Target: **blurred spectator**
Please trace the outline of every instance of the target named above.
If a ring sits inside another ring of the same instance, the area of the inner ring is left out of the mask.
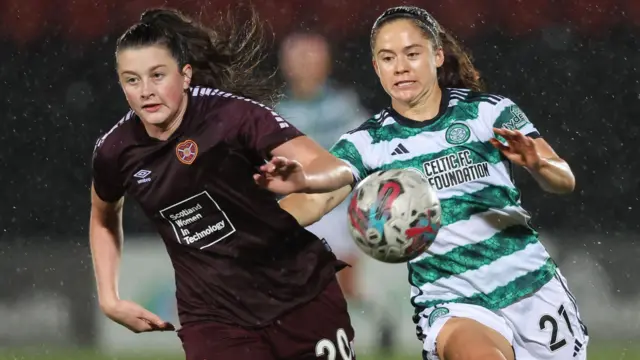
[[[280,66],[287,85],[284,98],[276,107],[276,111],[303,132],[328,150],[335,143],[341,135],[357,127],[368,118],[368,113],[363,108],[357,95],[354,90],[339,87],[330,79],[331,61],[330,47],[326,39],[318,34],[293,33],[284,39],[280,51]],[[355,267],[360,253],[352,241],[347,226],[347,200],[340,205],[317,223],[307,229],[320,237],[326,239],[338,257]],[[342,270],[338,275],[343,291],[348,299],[358,300],[359,296],[353,268]]]

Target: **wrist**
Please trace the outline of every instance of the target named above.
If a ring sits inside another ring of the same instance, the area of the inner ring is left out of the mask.
[[[116,305],[119,300],[118,296],[114,294],[115,295],[107,296],[100,296],[99,299],[99,305],[101,309],[104,313],[109,313],[112,308]]]

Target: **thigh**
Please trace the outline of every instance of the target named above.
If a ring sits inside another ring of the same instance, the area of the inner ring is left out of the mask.
[[[586,349],[589,339],[586,326],[582,322],[575,299],[570,293],[563,277],[558,273],[555,278],[550,281],[533,295],[522,300],[506,308],[501,311],[514,329],[514,346],[518,360],[539,360],[581,359],[586,358]]]
[[[179,330],[178,334],[182,342],[186,357],[186,360],[275,360],[269,345],[263,338],[259,330],[250,330],[229,325],[210,322],[187,325]]]
[[[438,356],[444,360],[464,360],[479,359],[486,360],[490,359],[501,360],[515,360],[515,356],[514,351],[509,341],[497,331],[475,320],[467,318],[452,318],[443,326],[437,338],[436,348]]]
[[[339,360],[355,360],[355,353],[353,349],[354,332],[347,309],[347,305],[342,292],[335,278],[320,295],[312,301],[284,316],[267,330],[269,340],[278,359],[295,360],[310,360],[314,359]]]
[[[514,359],[511,343],[513,338],[513,334],[506,320],[494,312],[476,305],[462,304],[447,304],[423,310],[416,319],[418,336],[423,342],[423,359],[428,360],[440,360],[473,359],[479,356],[494,356],[500,359]]]

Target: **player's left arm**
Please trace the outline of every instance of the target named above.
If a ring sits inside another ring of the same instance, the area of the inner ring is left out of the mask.
[[[540,186],[544,190],[551,193],[562,194],[569,193],[573,191],[575,187],[575,178],[567,162],[558,156],[550,145],[542,138],[534,138],[527,136],[516,130],[500,129],[495,128],[494,132],[503,138],[507,141],[507,146],[496,139],[491,140],[492,144],[497,148],[512,162],[523,167],[530,173]]]
[[[352,183],[353,179],[351,168],[314,141],[300,132],[296,128],[273,111],[265,107],[254,106],[244,119],[239,134],[245,145],[261,154],[268,162],[260,167],[260,172],[253,177],[259,185],[271,191],[282,194],[287,194],[295,192],[316,193],[332,192]]]
[[[513,163],[524,167],[533,177],[544,191],[559,194],[571,193],[575,187],[575,178],[567,162],[558,155],[554,150],[540,135],[538,131],[518,106],[508,99],[504,99],[497,106],[498,112],[493,125],[493,132],[497,136],[489,141],[498,149]]]
[[[274,157],[278,157],[284,161],[293,161],[299,163],[304,173],[305,185],[301,192],[310,193],[319,193],[332,192],[350,184],[354,181],[351,169],[348,165],[338,159],[307,136],[301,136],[284,143],[273,149],[271,153]]]

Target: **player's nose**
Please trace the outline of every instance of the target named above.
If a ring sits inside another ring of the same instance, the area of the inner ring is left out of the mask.
[[[402,57],[398,57],[396,61],[395,60],[395,65],[394,70],[395,74],[403,74],[407,72],[409,68],[408,60],[407,60]]]
[[[142,81],[141,94],[142,99],[147,99],[154,95],[154,91],[155,91],[154,87],[151,81]]]

